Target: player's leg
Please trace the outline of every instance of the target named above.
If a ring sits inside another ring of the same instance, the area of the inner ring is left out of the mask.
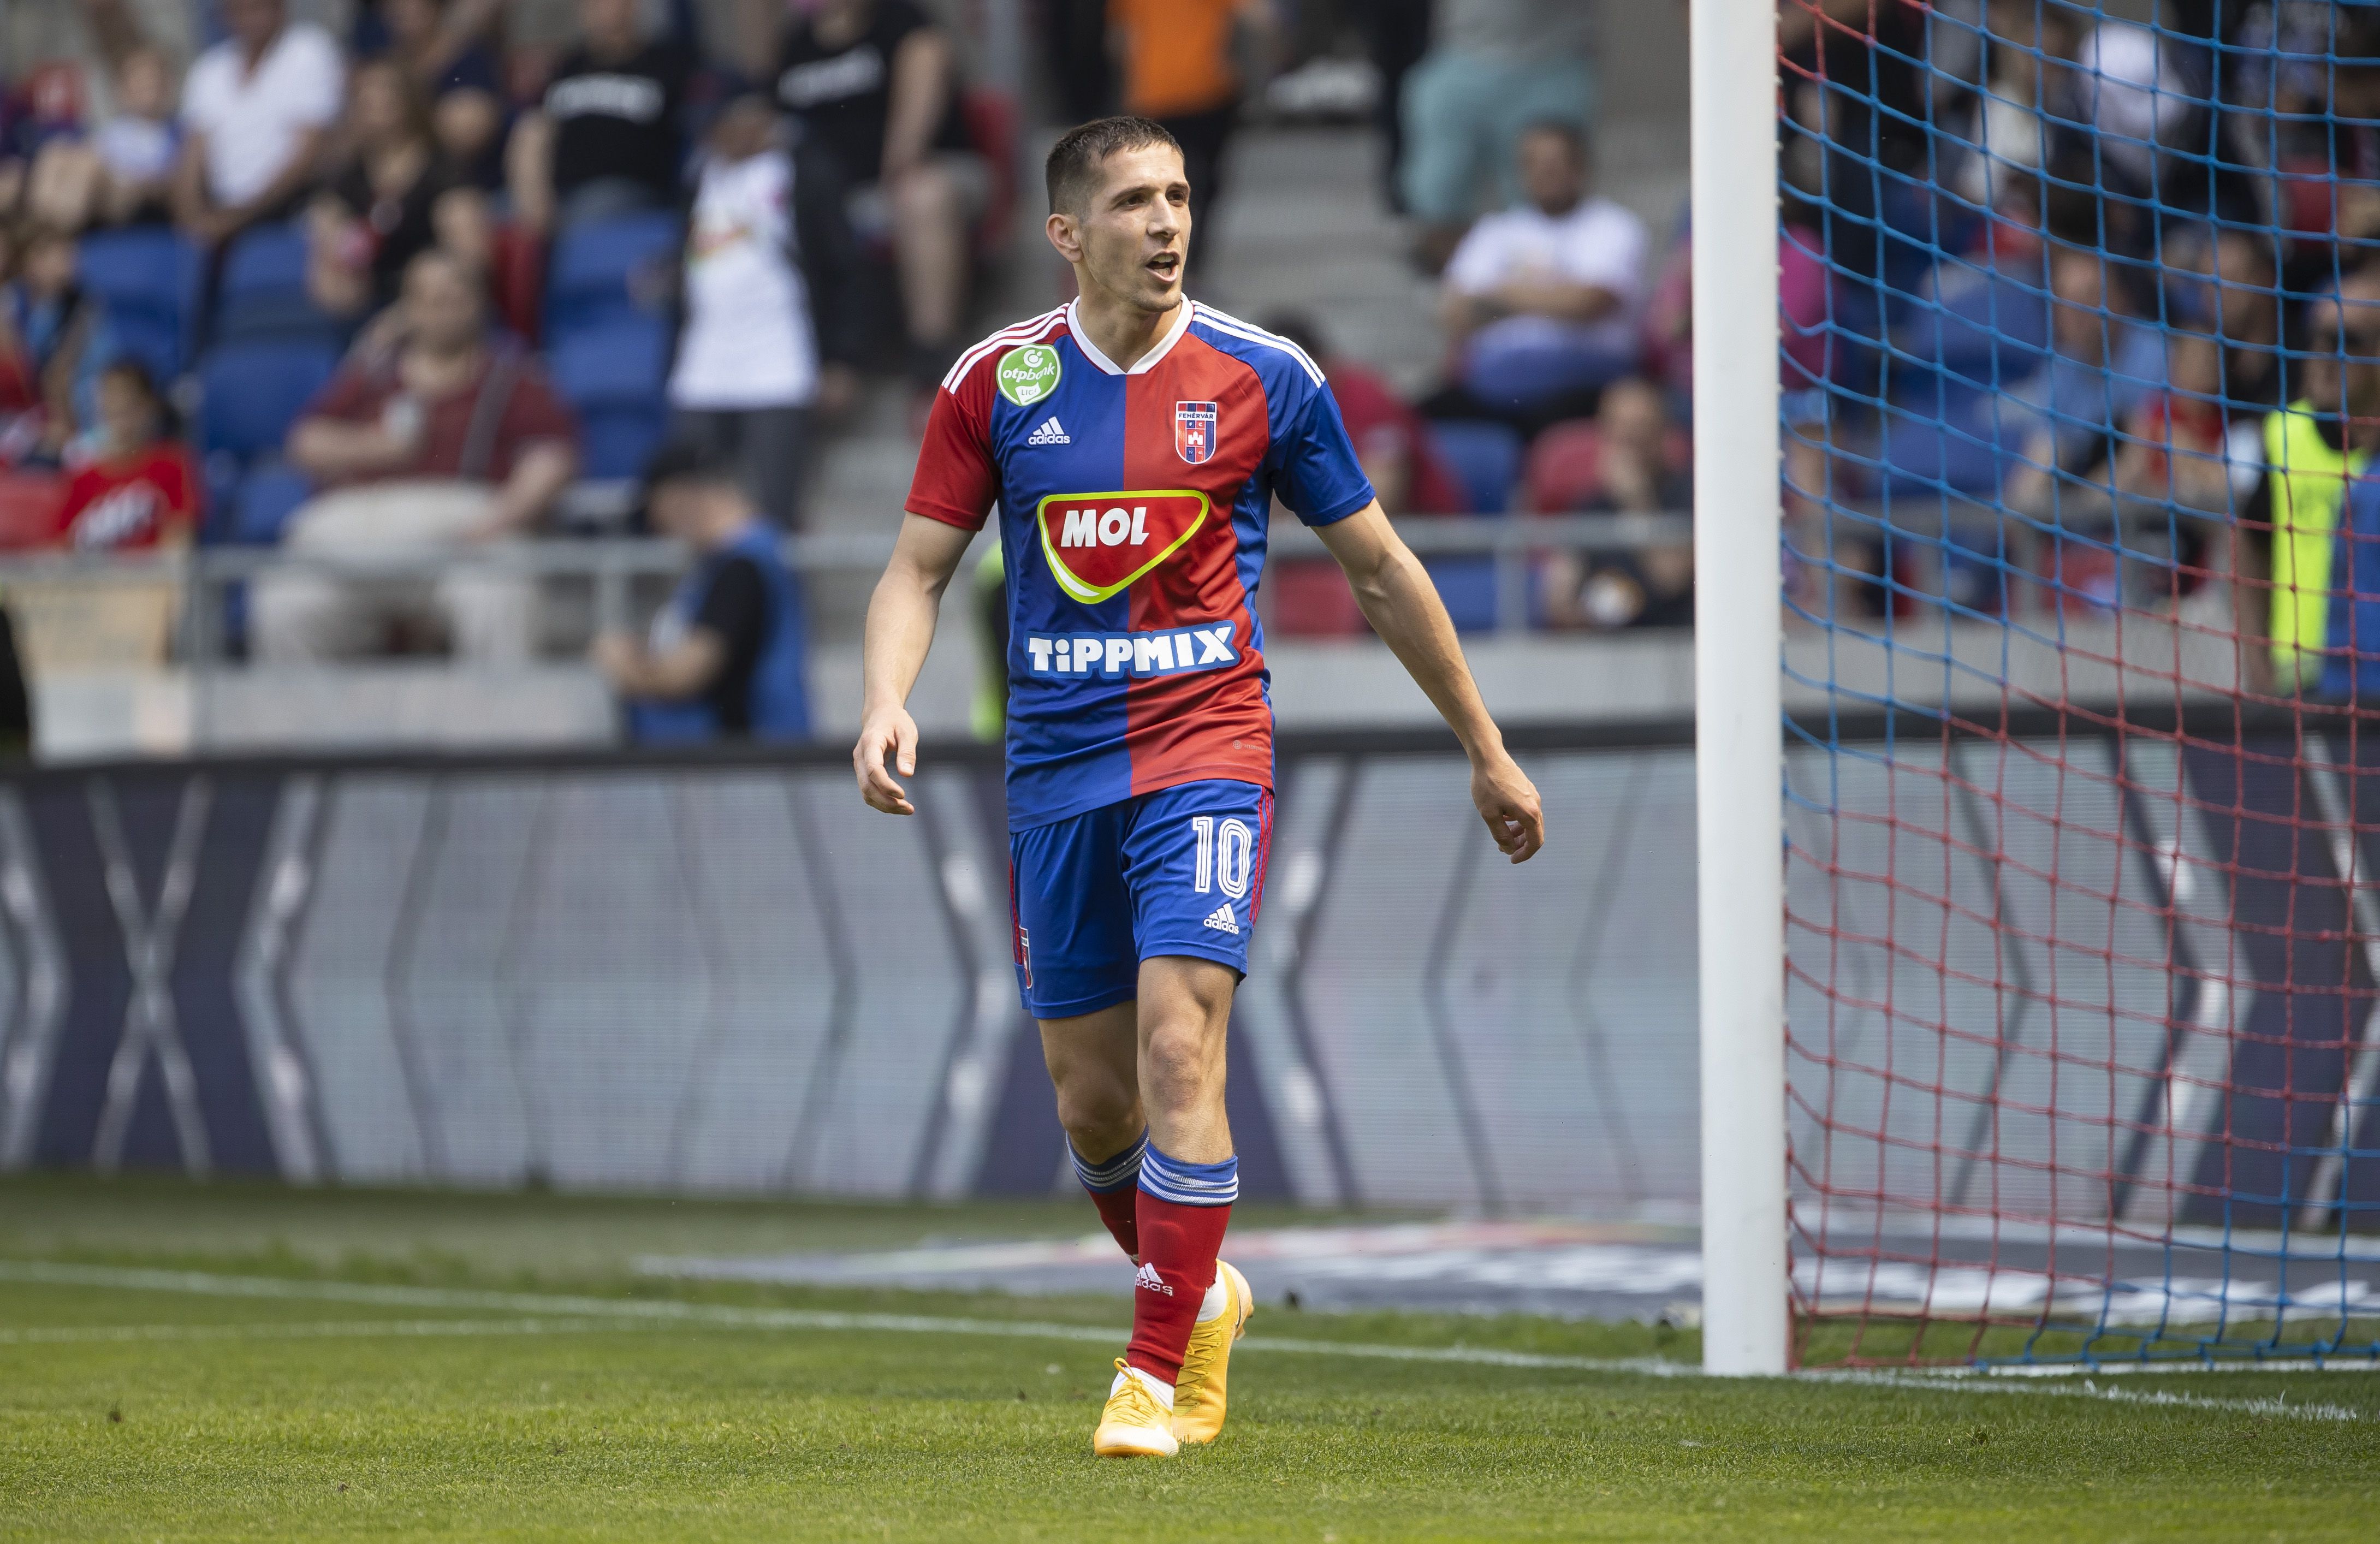
[[[1015,966],[1024,1003],[1040,1023],[1044,1052],[1074,1166],[1109,1230],[1128,1256],[1136,1257],[1135,1211],[1140,1160],[1146,1134],[1136,1088],[1136,956],[1118,852],[1125,811],[1116,806],[1011,834],[1011,871]]]
[[[1136,1265],[1139,1261],[1136,1224],[1138,1184],[1148,1133],[1138,1093],[1136,1007],[1129,1001],[1086,1015],[1039,1022],[1041,1040],[1075,1172],[1110,1233]]]
[[[1225,1103],[1227,1027],[1238,971],[1203,957],[1159,956],[1141,963],[1139,1084],[1151,1134],[1140,1177],[1137,1215],[1142,1267],[1136,1285],[1134,1332],[1125,1361],[1173,1389],[1178,1418],[1188,1392],[1215,1385],[1208,1412],[1220,1429],[1220,1358],[1245,1319],[1246,1292],[1218,1258],[1239,1183]],[[1209,1335],[1204,1358],[1191,1356],[1202,1323],[1221,1328]]]
[[[1259,901],[1271,796],[1255,784],[1218,780],[1166,790],[1140,800],[1124,847],[1142,960],[1139,978],[1140,1096],[1151,1127],[1140,1184],[1138,1227],[1143,1270],[1135,1295],[1135,1325],[1126,1363],[1156,1380],[1172,1380],[1175,1433],[1184,1441],[1211,1441],[1222,1426],[1227,1355],[1253,1307],[1245,1279],[1218,1257],[1239,1183],[1225,1100],[1228,1028],[1233,992],[1245,971]]]

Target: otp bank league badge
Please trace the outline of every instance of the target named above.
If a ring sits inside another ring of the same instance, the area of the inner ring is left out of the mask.
[[[1177,452],[1185,463],[1196,465],[1208,461],[1215,454],[1220,405],[1213,401],[1196,402],[1177,401],[1175,421]]]
[[[1044,554],[1061,589],[1073,599],[1089,605],[1114,596],[1163,563],[1200,528],[1211,505],[1208,494],[1189,489],[1051,495],[1040,501],[1037,513]]]
[[[1060,382],[1062,371],[1060,356],[1055,348],[1042,345],[1028,345],[1009,350],[1001,359],[994,372],[999,391],[1018,407],[1026,407],[1048,396]]]

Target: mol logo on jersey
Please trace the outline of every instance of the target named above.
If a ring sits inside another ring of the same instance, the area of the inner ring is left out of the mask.
[[[1177,400],[1175,417],[1177,453],[1185,463],[1195,465],[1206,462],[1216,453],[1220,405],[1213,401],[1192,402]]]
[[[1049,495],[1039,502],[1038,516],[1043,552],[1061,588],[1069,597],[1087,604],[1103,601],[1122,591],[1170,557],[1202,526],[1211,505],[1208,494],[1188,489]]]

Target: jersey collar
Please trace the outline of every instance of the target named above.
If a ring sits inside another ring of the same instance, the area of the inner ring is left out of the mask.
[[[1077,312],[1078,301],[1070,301],[1064,310],[1068,328],[1075,344],[1088,360],[1105,373],[1111,375],[1136,375],[1148,372],[1161,361],[1184,334],[1191,319],[1194,303],[1185,297],[1177,309],[1176,321],[1162,338],[1128,370],[1117,366],[1089,339],[1080,323]]]

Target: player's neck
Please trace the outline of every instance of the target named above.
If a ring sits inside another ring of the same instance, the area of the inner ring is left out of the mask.
[[[1152,312],[1086,286],[1076,302],[1075,320],[1090,341],[1117,368],[1127,371],[1164,339],[1179,316],[1182,298],[1166,310]]]

